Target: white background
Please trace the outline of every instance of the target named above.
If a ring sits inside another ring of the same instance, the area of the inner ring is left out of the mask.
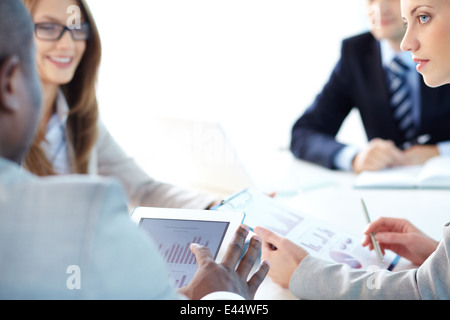
[[[155,134],[153,122],[163,118],[183,118],[226,123],[226,130],[239,137],[256,151],[263,149],[285,149],[289,146],[291,128],[294,122],[311,103],[328,78],[339,56],[342,39],[366,30],[364,0],[318,0],[314,1],[286,0],[88,0],[101,35],[103,52],[98,91],[101,113],[104,122],[125,150],[156,178],[174,181],[169,170],[159,167],[161,162],[150,162],[172,147],[173,137],[168,139],[166,134]],[[340,135],[341,140],[357,144],[365,143],[365,136],[361,131],[358,117],[353,114]]]

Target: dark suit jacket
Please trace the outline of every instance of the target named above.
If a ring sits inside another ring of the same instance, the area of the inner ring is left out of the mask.
[[[375,138],[390,139],[398,145],[403,143],[401,136],[394,121],[389,104],[389,95],[387,78],[382,66],[380,44],[370,33],[365,33],[343,41],[341,56],[328,82],[313,103],[297,121],[292,130],[291,150],[296,157],[334,169],[333,159],[336,154],[344,145],[336,141],[335,137],[348,114],[354,107],[359,109],[368,140]],[[450,140],[450,85],[437,88],[428,88],[423,82],[421,76],[421,124],[418,135],[430,134],[432,138],[429,144]]]

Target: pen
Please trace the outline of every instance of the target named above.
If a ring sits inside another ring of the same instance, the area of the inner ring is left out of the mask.
[[[381,252],[381,250],[377,241],[375,238],[375,234],[373,231],[370,235],[371,240],[377,255],[377,258],[380,266],[384,266],[384,261]],[[362,204],[364,212],[366,217],[367,223],[371,223],[371,222],[365,203],[363,199],[361,199]]]
[[[404,150],[411,148],[414,145],[423,145],[430,141],[431,139],[431,135],[429,134],[425,134],[406,142],[402,144],[401,149]]]

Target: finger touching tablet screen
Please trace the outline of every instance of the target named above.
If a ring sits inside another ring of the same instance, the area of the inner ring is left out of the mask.
[[[197,263],[194,255],[189,248],[191,243],[197,243],[209,248],[216,261],[221,261],[229,243],[238,227],[243,221],[245,214],[241,211],[222,211],[224,212],[205,210],[181,209],[151,208],[139,207],[134,210],[131,217],[138,225],[155,243],[168,268],[177,288],[183,287],[191,281],[197,269]]]

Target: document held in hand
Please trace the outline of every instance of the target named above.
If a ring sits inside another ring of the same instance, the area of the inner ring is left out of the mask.
[[[450,189],[450,156],[438,156],[427,161],[424,165],[406,166],[391,168],[378,171],[369,172],[369,171],[362,172],[357,178],[354,185],[355,188],[377,188],[408,189],[413,188],[446,189]]]
[[[287,238],[306,249],[311,255],[334,262],[346,264],[355,269],[368,269],[372,267],[379,268],[379,263],[377,259],[376,253],[361,245],[362,235],[354,235],[341,230],[335,226],[303,213],[300,213],[286,206],[278,200],[270,197],[257,190],[249,188],[238,193],[225,200],[217,210],[222,211],[237,210],[245,212],[245,218],[244,223],[251,228],[259,226],[264,227],[278,234]],[[391,270],[395,267],[398,262],[399,257],[395,255],[392,251],[387,250],[384,259],[384,268]]]

